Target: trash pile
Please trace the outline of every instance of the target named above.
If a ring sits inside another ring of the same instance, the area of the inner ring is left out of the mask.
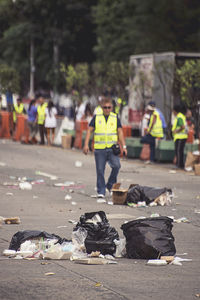
[[[173,196],[172,190],[169,188],[161,188],[145,186],[142,186],[138,184],[131,184],[128,189],[124,189],[120,188],[121,183],[116,183],[113,187],[112,192],[113,192],[112,196],[113,204],[125,204],[129,206],[137,207],[154,206],[160,205],[162,206],[166,205],[170,205],[172,200]]]
[[[189,259],[174,257],[176,250],[172,233],[172,224],[173,220],[168,217],[156,217],[133,220],[122,225],[121,228],[125,237],[120,239],[118,233],[114,227],[110,226],[104,211],[86,213],[80,217],[80,221],[76,225],[73,230],[71,240],[66,239],[54,234],[50,234],[44,231],[20,231],[14,234],[11,240],[8,250],[4,250],[3,254],[9,258],[22,259],[48,259],[61,260],[67,259],[82,264],[91,264],[95,265],[102,264],[117,264],[116,258],[123,257],[134,259],[148,259],[147,265],[164,265],[171,263],[181,265],[181,261]]]

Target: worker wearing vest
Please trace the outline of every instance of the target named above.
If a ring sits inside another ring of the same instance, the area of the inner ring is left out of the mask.
[[[147,134],[141,139],[141,143],[148,144],[150,145],[150,162],[148,161],[150,163],[154,163],[155,161],[155,152],[156,142],[155,144],[156,138],[163,138],[164,135],[163,132],[162,122],[159,114],[153,106],[149,105],[147,107],[147,111],[150,115],[150,119],[149,124],[147,131]]]
[[[22,102],[22,99],[20,98],[17,99],[17,104],[14,104],[13,118],[13,122],[14,128],[15,130],[17,119],[17,115],[22,114],[23,114],[24,110],[25,112],[24,105]]]
[[[97,188],[98,198],[105,198],[106,190],[111,191],[113,184],[117,182],[117,177],[120,167],[120,161],[119,156],[114,154],[112,146],[116,144],[119,141],[123,148],[124,155],[127,155],[127,152],[121,123],[119,119],[116,114],[112,112],[112,101],[105,98],[102,102],[102,107],[103,113],[98,114],[94,116],[89,125],[89,128],[87,132],[84,146],[83,150],[84,154],[88,154],[89,150],[89,144],[90,136],[94,130],[94,150],[96,167],[97,179]],[[104,173],[105,171],[106,163],[108,163],[112,169],[109,177],[107,183],[105,183]]]
[[[39,104],[37,108],[37,122],[39,130],[40,136],[40,144],[43,145],[45,144],[44,138],[45,132],[44,121],[45,123],[45,110],[47,106],[47,103],[46,103],[44,98],[41,94],[38,98]]]
[[[175,116],[175,119],[172,128],[172,133],[175,144],[176,163],[176,167],[182,169],[184,169],[184,149],[185,145],[188,135],[186,131],[186,115],[185,117],[186,110],[178,105],[175,105],[173,109],[173,112]]]
[[[94,111],[94,115],[99,114],[103,114],[102,105],[101,107],[102,100],[105,98],[101,96],[99,96],[98,101],[98,105],[95,109]]]

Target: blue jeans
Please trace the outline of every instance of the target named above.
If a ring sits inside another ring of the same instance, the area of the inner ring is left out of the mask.
[[[119,157],[113,154],[113,152],[111,148],[108,148],[104,149],[96,149],[94,153],[95,157],[96,166],[97,182],[97,193],[105,195],[106,189],[110,190],[112,188],[113,184],[117,182],[117,177],[119,170],[121,166]],[[112,170],[108,179],[108,181],[106,185],[104,175],[107,161]]]
[[[155,139],[157,139],[149,134],[146,135],[141,138],[141,143],[145,144],[149,144],[150,146],[150,161],[154,162],[155,160]]]

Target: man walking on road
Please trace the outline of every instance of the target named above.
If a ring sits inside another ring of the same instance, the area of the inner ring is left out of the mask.
[[[89,151],[89,144],[90,136],[94,130],[94,151],[96,167],[97,179],[97,188],[98,198],[104,198],[105,196],[106,190],[111,191],[113,184],[117,182],[117,177],[120,167],[120,159],[118,155],[114,154],[113,145],[117,145],[118,139],[122,146],[124,155],[127,155],[127,152],[121,123],[119,119],[116,114],[112,112],[112,103],[111,99],[105,98],[102,103],[103,112],[95,115],[89,124],[89,128],[87,132],[84,146],[83,151],[86,155]],[[105,181],[104,174],[107,161],[110,166],[112,170],[107,182],[106,184]]]

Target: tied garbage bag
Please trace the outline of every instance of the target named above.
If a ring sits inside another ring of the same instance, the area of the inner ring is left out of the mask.
[[[133,203],[138,204],[136,203],[145,201],[147,205],[154,201],[157,198],[161,195],[165,193],[169,193],[170,195],[172,194],[172,190],[167,188],[158,188],[146,186],[135,185],[130,187],[127,193],[126,204],[129,203]]]
[[[30,230],[26,230],[24,231],[19,231],[13,235],[9,246],[9,250],[13,250],[17,251],[20,247],[21,244],[28,240],[36,238],[55,239],[57,240],[57,243],[62,244],[63,242],[67,242],[70,241],[64,238],[63,240],[60,236],[54,234],[50,234],[44,231]]]
[[[96,212],[86,213],[80,217],[80,221],[78,222],[76,226],[73,230],[75,231],[79,229],[80,228],[84,228],[87,232],[87,236],[85,240],[85,245],[87,253],[91,253],[93,251],[99,251],[104,255],[108,254],[112,255],[115,253],[116,249],[116,245],[114,241],[115,240],[119,240],[119,236],[118,233],[114,227],[111,227],[106,217],[106,216],[105,212],[101,211]]]
[[[122,225],[121,228],[126,238],[126,249],[128,258],[141,259],[156,259],[162,256],[174,256],[176,252],[174,242],[174,238],[171,231],[173,226],[172,224],[173,220],[167,217],[157,217],[153,218],[150,218],[134,220]]]

